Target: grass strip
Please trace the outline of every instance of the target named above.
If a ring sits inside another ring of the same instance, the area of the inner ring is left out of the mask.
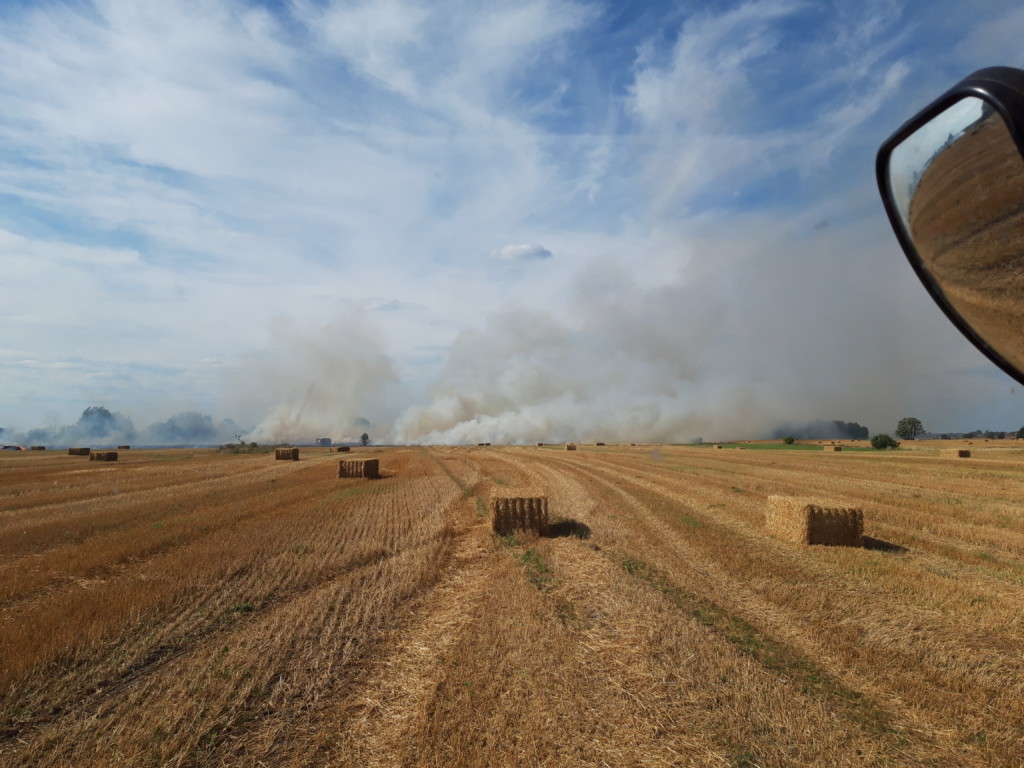
[[[857,723],[866,733],[898,738],[898,742],[904,741],[900,731],[892,725],[890,716],[862,694],[845,686],[842,682],[804,657],[798,652],[766,635],[740,616],[730,613],[711,600],[673,585],[665,574],[641,559],[624,556],[620,553],[607,553],[625,572],[659,591],[674,605],[773,673],[796,683],[802,692],[825,701],[829,707],[845,718]]]

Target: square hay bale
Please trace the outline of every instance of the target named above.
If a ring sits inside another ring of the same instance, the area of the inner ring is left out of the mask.
[[[276,449],[275,454],[275,460],[284,460],[299,461],[299,448],[292,448]]]
[[[765,521],[766,530],[782,539],[795,543],[863,547],[863,510],[834,505],[818,504],[805,498],[770,495],[768,499]]]
[[[117,446],[118,450],[130,450],[131,446],[129,445],[119,445]]]
[[[77,456],[87,456],[91,454],[91,449],[87,447],[73,447],[68,449],[68,455]]]
[[[971,449],[961,449],[953,448],[951,449],[942,449],[940,452],[942,456],[950,458],[971,458]]]
[[[824,445],[823,448],[825,452],[842,452],[842,445],[835,445],[831,444],[829,445]]]
[[[45,451],[47,447],[43,446],[32,446],[31,445],[30,450],[35,451]]]
[[[598,446],[605,446],[605,443],[603,442],[596,442],[595,445]]]
[[[539,447],[543,447],[544,445],[544,443],[542,442],[538,442],[536,445]]]
[[[511,495],[516,492],[510,492],[491,497],[492,527],[497,534],[506,535],[518,531],[543,535],[548,532],[548,505],[546,496],[529,493],[531,495]]]
[[[723,447],[721,444],[717,444],[713,447],[716,449],[720,449],[719,450],[723,449]]]
[[[96,451],[90,453],[90,461],[100,461],[109,462],[118,460],[118,453],[115,451]]]
[[[565,447],[566,451],[575,451],[578,449],[577,448],[576,444],[572,443],[567,443]]]
[[[362,478],[375,479],[380,477],[379,466],[379,459],[344,459],[339,461],[338,478]]]
[[[350,446],[338,446],[337,448],[337,452],[350,452]]]

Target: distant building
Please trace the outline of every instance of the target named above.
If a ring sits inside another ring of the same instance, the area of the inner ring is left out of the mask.
[[[322,438],[316,438],[316,445],[321,446],[332,446],[332,439],[328,437],[324,437]]]

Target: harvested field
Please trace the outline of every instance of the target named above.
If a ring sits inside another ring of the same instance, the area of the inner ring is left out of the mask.
[[[1016,766],[1024,763],[1019,683],[1024,677],[1024,512],[1020,506],[1024,445],[994,440],[975,450],[971,462],[950,463],[930,441],[899,451],[851,451],[839,462],[816,450],[709,450],[709,446],[619,447],[579,453],[522,448],[384,448],[377,454],[391,477],[382,483],[335,477],[336,457],[324,450],[295,463],[208,450],[132,451],[108,466],[90,467],[58,450],[0,457],[0,765],[7,766],[635,766]],[[864,511],[863,547],[794,547],[764,529],[769,496],[810,499]],[[494,536],[487,503],[515,489],[546,497],[550,515],[546,536]]]

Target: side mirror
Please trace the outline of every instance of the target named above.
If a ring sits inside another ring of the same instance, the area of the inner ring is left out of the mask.
[[[879,187],[892,226],[916,274],[948,317],[983,353],[1015,379],[1024,384],[1024,140],[1024,71],[1007,68],[991,68],[978,71],[964,79],[900,128],[880,148],[875,166]]]

